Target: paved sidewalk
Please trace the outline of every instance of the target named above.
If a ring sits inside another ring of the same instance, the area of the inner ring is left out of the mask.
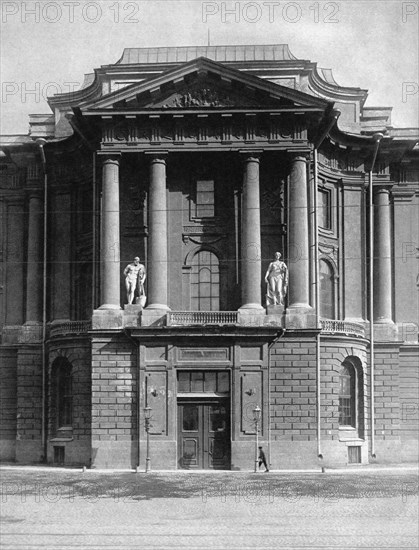
[[[418,480],[416,467],[384,469],[333,471],[333,475],[305,472],[274,472],[257,474],[245,472],[217,472],[215,476],[197,472],[144,473],[87,471],[51,468],[3,467],[0,471],[2,499],[2,521],[1,550],[30,549],[119,549],[134,548],[143,550],[176,548],[197,549],[326,549],[372,548],[393,549],[418,548]]]

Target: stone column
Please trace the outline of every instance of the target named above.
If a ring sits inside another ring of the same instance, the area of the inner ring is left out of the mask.
[[[374,191],[374,279],[374,323],[392,323],[392,269],[391,246],[390,195],[390,188],[387,186],[379,186]]]
[[[149,210],[149,231],[148,254],[147,277],[148,287],[148,310],[168,310],[168,272],[167,209],[166,186],[166,161],[164,155],[152,156],[150,167]]]
[[[6,232],[7,238],[5,260],[5,294],[4,298],[5,320],[5,325],[22,325],[24,322],[24,295],[22,291],[25,285],[24,270],[24,263],[25,259],[23,255],[25,237],[24,236],[25,219],[24,218],[24,204],[21,196],[12,196],[6,199],[7,214],[6,221]]]
[[[261,243],[260,210],[259,169],[259,156],[256,154],[247,154],[244,160],[243,199],[242,211],[241,278],[242,305],[240,310],[252,310],[251,313],[264,311],[261,305]]]
[[[315,317],[309,302],[309,215],[308,208],[307,163],[306,157],[298,154],[292,157],[289,181],[288,254],[289,280],[289,293],[288,297],[289,305],[287,309],[287,328],[309,328],[315,325]],[[310,322],[307,317],[308,312],[312,318]]]
[[[53,323],[57,323],[68,322],[71,317],[71,300],[72,278],[71,268],[72,256],[72,245],[71,247],[72,233],[71,192],[69,186],[64,185],[58,189],[54,189],[50,188],[51,194],[49,218],[51,220],[49,233],[51,236],[48,246],[50,252],[51,278],[51,291],[47,290],[51,297],[50,301],[51,305],[51,318]]]
[[[39,192],[30,193],[29,202],[28,244],[28,258],[26,280],[26,324],[36,324],[42,321],[43,266],[42,260],[43,240],[42,232],[43,222],[43,210],[42,197]]]
[[[100,309],[120,309],[120,224],[119,201],[119,159],[120,155],[112,155],[104,159],[103,164],[102,197],[101,261],[101,278],[102,296]]]

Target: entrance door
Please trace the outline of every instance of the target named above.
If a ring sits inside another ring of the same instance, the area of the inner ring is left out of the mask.
[[[178,402],[178,442],[179,464],[181,468],[190,469],[230,469],[230,418],[228,400],[217,400],[210,402]]]

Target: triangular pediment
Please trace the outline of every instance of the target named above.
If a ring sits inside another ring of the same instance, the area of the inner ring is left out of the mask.
[[[78,105],[82,112],[91,111],[113,111],[160,109],[220,109],[267,108],[272,109],[286,107],[305,108],[323,110],[329,105],[327,101],[265,80],[210,60],[205,58],[199,58],[155,77],[108,94],[100,98]]]
[[[211,75],[196,75],[195,78],[190,78],[182,85],[171,89],[167,86],[162,88],[161,92],[153,97],[144,98],[143,102],[139,99],[126,102],[128,107],[136,106],[146,108],[180,109],[231,108],[257,107],[263,105],[265,106],[278,104],[278,100],[260,95],[257,98],[252,90],[240,89],[230,84],[215,78]]]

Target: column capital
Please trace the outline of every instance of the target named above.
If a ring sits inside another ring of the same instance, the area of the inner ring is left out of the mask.
[[[150,162],[153,163],[159,163],[166,164],[168,156],[169,156],[169,152],[165,150],[166,151],[147,151],[146,150],[145,155],[150,158]]]
[[[292,162],[299,161],[307,163],[309,161],[310,157],[310,152],[301,152],[289,151],[288,150],[287,155],[289,155],[291,163]]]
[[[251,161],[260,163],[260,158],[264,150],[260,149],[256,149],[258,150],[239,150],[239,153],[242,158],[244,162],[251,162]]]
[[[32,188],[26,189],[27,197],[30,199],[38,199],[42,200],[43,196],[43,189],[40,187],[36,187],[38,188]]]
[[[110,153],[105,155],[101,155],[102,159],[102,165],[109,164],[115,164],[119,165],[122,154],[119,152],[115,152],[117,153]]]
[[[393,182],[385,181],[373,181],[373,190],[374,194],[380,192],[384,192],[389,193],[392,189],[394,184]]]

